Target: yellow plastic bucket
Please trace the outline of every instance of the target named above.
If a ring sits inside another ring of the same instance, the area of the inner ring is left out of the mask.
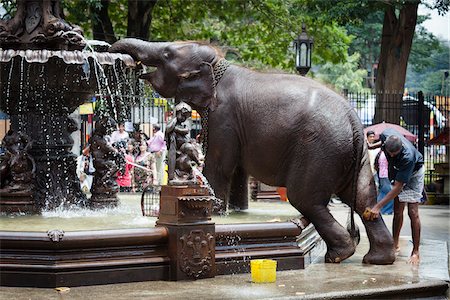
[[[266,283],[275,282],[276,280],[276,271],[277,263],[275,260],[263,259],[258,259],[254,260],[251,260],[250,264],[251,268],[251,272],[252,282],[257,283]]]

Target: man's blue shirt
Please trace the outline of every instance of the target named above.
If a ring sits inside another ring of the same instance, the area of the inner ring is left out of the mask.
[[[419,170],[422,166],[424,162],[422,154],[415,148],[413,144],[409,141],[401,134],[394,129],[388,128],[383,131],[380,135],[380,139],[383,145],[383,151],[385,151],[386,156],[388,160],[389,168],[389,179],[397,181],[404,183],[408,182],[413,172]],[[392,135],[394,135],[400,138],[402,142],[402,148],[399,154],[393,158],[388,154],[384,148],[384,144],[387,138]]]

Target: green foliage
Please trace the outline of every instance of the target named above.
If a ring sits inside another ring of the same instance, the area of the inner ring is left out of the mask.
[[[2,0],[0,6],[6,11],[2,17],[1,19],[6,20],[8,20],[12,18],[12,16],[14,16],[16,9],[16,5],[15,1],[11,0]]]
[[[284,1],[271,0],[259,1],[224,0],[212,1],[204,1],[160,0],[154,8],[151,36],[153,40],[205,40],[219,45],[235,60],[243,64],[256,68],[272,67],[294,72],[294,55],[292,47],[292,42],[300,32],[302,21],[307,24],[308,33],[315,39],[313,61],[317,63],[328,61],[338,62],[343,61],[349,44],[351,40],[344,29],[329,21],[325,24],[320,23],[319,27],[297,8],[298,1],[294,0]]]
[[[449,86],[449,78],[445,79],[444,74],[445,71],[450,71],[450,48],[448,44],[441,41],[437,47],[429,49],[421,53],[420,50],[413,48],[411,56],[416,57],[426,62],[422,64],[412,65],[408,68],[405,86],[411,91],[417,91],[421,90],[428,93],[444,94],[448,95],[450,91]]]
[[[333,85],[337,90],[342,91],[346,88],[350,93],[361,92],[365,89],[364,88],[363,84],[365,76],[367,75],[367,71],[364,69],[358,69],[358,62],[361,56],[357,53],[355,53],[346,59],[346,62],[337,64],[327,63],[320,67],[319,71],[316,74],[318,79],[325,83]]]
[[[63,0],[62,4],[64,11],[65,19],[71,24],[80,26],[82,29],[86,38],[92,39],[91,19],[91,15],[90,6],[93,5],[100,5],[100,0]]]
[[[201,40],[210,42],[220,47],[227,53],[227,57],[242,64],[255,68],[279,68],[291,72],[295,72],[292,42],[300,32],[302,23],[307,24],[308,34],[314,38],[313,63],[320,64],[329,61],[336,63],[344,61],[351,39],[344,28],[328,18],[322,17],[318,19],[311,18],[303,9],[308,0],[253,0],[249,1],[235,0],[159,0],[152,13],[151,40],[163,40],[167,41],[182,40]],[[101,6],[101,0],[63,0],[66,18],[70,23],[79,25],[84,30],[86,38],[92,38],[92,26],[91,21],[96,18],[91,8]],[[110,1],[109,8],[109,15],[113,25],[116,37],[120,38],[126,36],[127,20],[127,8],[128,0]]]
[[[349,34],[354,37],[349,49],[349,53],[361,53],[359,64],[360,68],[370,69],[374,63],[378,62],[378,58],[380,53],[380,49],[382,26],[384,14],[380,11],[376,11],[367,15],[363,22],[351,23],[346,26]]]
[[[85,37],[91,40],[93,36],[92,27],[92,20],[98,17],[91,8],[101,8],[101,0],[63,0],[62,2],[66,19],[69,23],[80,26],[83,30]],[[115,0],[110,2],[108,12],[113,26],[116,37],[121,38],[126,36],[127,24],[127,8],[128,0]]]
[[[409,62],[412,66],[414,71],[421,72],[425,70],[430,67],[433,68],[436,64],[436,55],[438,56],[444,50],[444,46],[434,35],[429,32],[422,26],[418,26],[416,30],[411,51],[410,53]],[[440,62],[444,63],[446,61],[442,60]]]

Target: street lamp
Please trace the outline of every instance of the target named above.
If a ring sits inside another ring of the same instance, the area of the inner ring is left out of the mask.
[[[311,67],[311,57],[312,53],[313,39],[308,36],[306,32],[306,26],[303,22],[302,27],[302,31],[301,33],[294,42],[296,59],[296,68],[300,75],[305,76],[308,72]]]

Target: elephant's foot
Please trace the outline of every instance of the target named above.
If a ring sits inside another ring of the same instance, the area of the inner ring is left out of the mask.
[[[384,249],[381,247],[375,250],[371,249],[364,257],[363,259],[363,263],[368,264],[383,265],[392,264],[395,260],[395,252],[393,248],[389,249],[390,248],[384,248]]]
[[[328,263],[339,263],[344,260],[353,255],[356,249],[354,245],[350,244],[347,247],[343,248],[331,248],[329,247],[327,252],[325,256],[325,262]]]

